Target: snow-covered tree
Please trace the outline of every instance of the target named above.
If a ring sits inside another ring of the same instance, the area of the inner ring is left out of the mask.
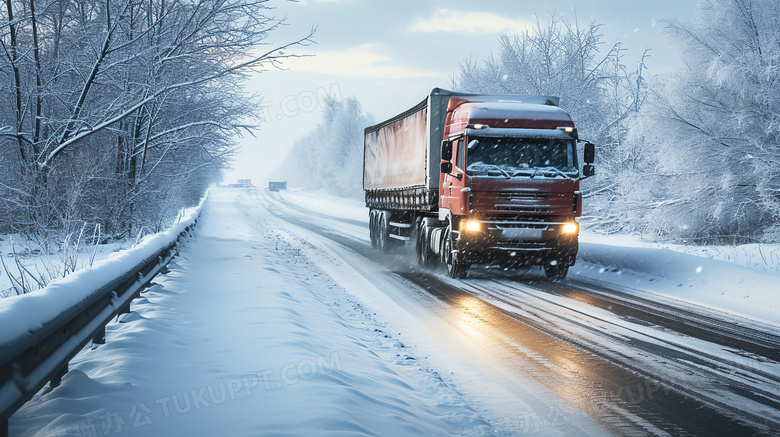
[[[273,64],[290,54],[285,48],[308,42],[308,36],[286,45],[265,47],[266,37],[282,23],[269,16],[268,0],[193,0],[184,2],[159,0],[7,0],[0,8],[0,147],[0,228],[6,231],[42,231],[67,228],[71,222],[96,221],[109,233],[122,233],[139,226],[157,227],[166,208],[172,213],[201,195],[206,184],[217,180],[235,148],[234,136],[256,124],[257,100],[246,95],[240,86],[250,68]]]
[[[667,26],[673,42],[678,46],[684,65],[677,73],[655,87],[655,97],[636,120],[632,130],[631,147],[645,150],[644,174],[635,175],[644,187],[634,192],[637,184],[627,178],[623,181],[622,196],[634,205],[633,219],[659,235],[683,238],[694,241],[743,241],[773,233],[776,240],[780,235],[780,96],[780,4],[775,0],[706,0],[701,3],[699,13],[689,25],[671,21]]]
[[[328,96],[325,101],[325,107],[322,120],[313,130],[305,135],[295,143],[279,172],[280,177],[287,180],[293,185],[304,186],[316,189],[323,189],[328,193],[344,197],[361,199],[363,196],[362,185],[363,135],[365,127],[373,124],[373,117],[364,112],[358,100],[352,96],[342,100]]]

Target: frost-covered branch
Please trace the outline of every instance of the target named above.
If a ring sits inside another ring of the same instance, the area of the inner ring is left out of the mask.
[[[219,179],[236,146],[232,137],[240,128],[255,128],[259,119],[257,98],[247,96],[241,85],[258,66],[279,67],[282,60],[296,56],[293,47],[310,44],[312,33],[285,44],[269,45],[267,36],[285,22],[270,16],[269,0],[198,0],[188,1],[80,0],[42,3],[38,0],[5,0],[0,35],[0,78],[6,82],[0,89],[0,104],[7,111],[0,111],[0,156],[0,231],[48,232],[75,222],[99,223],[107,234],[126,234],[139,225],[156,226],[165,215],[164,205],[182,205],[199,198],[207,185]],[[173,181],[165,175],[183,175]]]

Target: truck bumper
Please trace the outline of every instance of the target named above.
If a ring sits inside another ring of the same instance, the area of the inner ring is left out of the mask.
[[[496,264],[506,267],[518,267],[536,265],[542,265],[554,260],[567,263],[573,266],[578,250],[578,236],[562,234],[555,230],[543,230],[523,228],[511,228],[510,233],[505,229],[492,228],[484,231],[472,232],[461,232],[457,241],[458,258],[464,262],[478,264]]]

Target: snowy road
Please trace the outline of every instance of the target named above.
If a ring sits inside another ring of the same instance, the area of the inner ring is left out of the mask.
[[[418,271],[407,258],[384,255],[370,248],[365,222],[350,214],[325,215],[307,211],[283,195],[241,190],[217,190],[212,194],[196,238],[189,242],[167,276],[160,277],[123,322],[108,326],[108,344],[78,354],[60,388],[38,396],[11,419],[11,435],[125,435],[356,435],[638,435],[771,434],[780,428],[780,330],[715,309],[575,276],[560,284],[546,282],[539,273],[476,269],[463,281]]]
[[[475,341],[480,353],[494,357],[507,369],[519,375],[532,375],[534,380],[589,414],[611,432],[621,434],[668,433],[674,435],[730,434],[734,435],[771,434],[780,428],[780,330],[755,321],[701,306],[596,281],[574,274],[562,284],[546,282],[540,273],[522,272],[507,273],[494,269],[473,269],[468,280],[452,280],[440,274],[422,273],[398,259],[391,259],[371,249],[364,234],[356,234],[349,219],[339,223],[311,217],[298,206],[278,196],[266,202],[266,207],[283,219],[336,241],[368,259],[393,267],[394,271],[445,304],[435,312],[457,332]]]

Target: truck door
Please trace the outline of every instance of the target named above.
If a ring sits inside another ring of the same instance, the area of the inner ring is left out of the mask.
[[[453,155],[451,161],[453,165],[453,169],[450,173],[442,175],[442,183],[440,190],[441,207],[450,209],[454,215],[466,215],[468,210],[469,191],[462,191],[468,184],[465,173],[465,159],[464,140],[462,137],[453,141]]]

